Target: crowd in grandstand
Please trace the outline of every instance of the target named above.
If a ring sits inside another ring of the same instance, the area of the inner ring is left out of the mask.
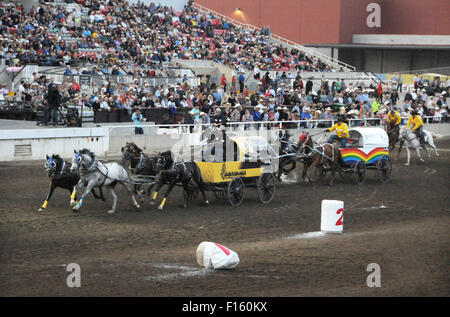
[[[415,108],[421,115],[432,116],[438,121],[448,121],[445,86],[435,82],[426,86],[423,80],[418,79],[413,89],[407,90],[402,101],[399,94],[404,94],[400,75],[392,79],[392,85],[373,87],[354,87],[341,79],[330,82],[323,79],[321,85],[314,87],[313,81],[301,78],[301,71],[339,72],[316,57],[309,57],[302,52],[269,42],[270,29],[265,28],[260,31],[243,31],[228,22],[200,12],[189,5],[181,12],[159,5],[130,4],[127,0],[65,0],[66,4],[76,2],[77,6],[62,6],[57,3],[41,1],[26,14],[17,2],[10,0],[0,4],[0,35],[1,45],[0,56],[8,66],[21,66],[32,63],[47,66],[65,66],[65,78],[59,88],[66,105],[82,105],[93,108],[95,112],[125,109],[132,113],[135,108],[167,108],[172,117],[181,108],[192,108],[184,123],[217,123],[271,121],[291,121],[306,120],[305,127],[312,127],[318,125],[314,120],[330,120],[342,113],[347,119],[370,118],[380,121],[385,119],[388,108],[397,107],[403,116],[407,116]],[[203,76],[198,87],[192,87],[186,78],[178,77],[177,84],[153,87],[146,81],[136,80],[129,84],[119,84],[109,78],[103,85],[80,83],[71,75],[89,74],[130,75],[147,78],[166,76],[162,63],[184,59],[210,60],[226,65],[235,71],[232,81],[228,83],[225,77],[219,78]],[[11,99],[44,103],[48,85],[52,82],[48,77],[35,74],[29,80],[20,82],[12,97],[3,84],[0,91],[0,99]],[[255,91],[250,91],[245,85],[244,71],[252,71],[253,77],[260,82]],[[86,61],[106,65],[87,70],[73,61]],[[269,70],[277,71],[274,78],[269,76]],[[433,92],[427,91],[426,87],[433,87]]]
[[[10,0],[1,4],[1,24],[2,56],[10,66],[17,66],[37,61],[40,65],[61,66],[66,65],[72,60],[99,61],[106,62],[112,65],[134,65],[129,71],[149,71],[161,62],[176,59],[206,59],[222,63],[237,70],[281,70],[330,71],[335,70],[318,59],[309,57],[295,49],[290,49],[269,42],[268,30],[242,32],[235,26],[223,20],[201,13],[189,5],[181,12],[162,6],[138,4],[131,4],[125,0],[66,0],[65,3],[76,3],[80,6],[61,6],[56,3],[41,1],[26,14],[22,14],[22,7],[14,1]],[[85,7],[88,11],[85,15],[81,9]]]

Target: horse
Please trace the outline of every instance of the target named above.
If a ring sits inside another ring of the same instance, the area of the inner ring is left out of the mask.
[[[407,151],[407,162],[404,164],[409,167],[410,163],[410,149],[415,149],[419,158],[421,162],[425,161],[420,157],[420,147],[422,147],[426,150],[428,157],[432,157],[426,147],[427,144],[434,149],[436,156],[439,156],[437,149],[434,143],[432,133],[423,129],[425,143],[421,146],[418,136],[412,131],[403,127],[400,131],[400,145],[399,150],[397,156],[397,160],[399,155],[405,141],[408,143],[406,147]]]
[[[123,166],[127,169],[131,170],[133,174],[138,175],[153,176],[157,176],[153,171],[152,163],[150,157],[141,150],[135,143],[131,142],[126,142],[125,146],[121,148],[122,153],[122,157],[121,161]],[[140,200],[143,201],[143,196],[144,190],[141,190],[139,184],[134,184],[134,192],[137,193]]]
[[[388,136],[389,140],[389,151],[393,151],[397,142],[399,141],[399,137],[400,131],[399,126],[394,123],[396,122],[387,122],[386,127],[386,132]]]
[[[282,174],[286,175],[296,168],[297,159],[295,155],[298,151],[298,147],[297,144],[293,143],[289,140],[289,134],[287,131],[283,132],[283,130],[279,130],[278,135],[278,139],[280,143],[279,154],[279,161],[278,174],[277,176],[279,180]]]
[[[128,168],[132,170],[136,167],[140,159],[140,155],[142,151],[135,143],[131,142],[126,142],[125,146],[121,148],[122,155],[121,162],[123,167]]]
[[[73,192],[74,186],[78,183],[80,178],[78,174],[70,171],[71,163],[63,159],[58,155],[54,154],[50,156],[46,155],[46,162],[44,166],[46,170],[48,176],[51,180],[49,191],[43,204],[41,208],[38,209],[38,211],[44,211],[47,207],[49,201],[53,193],[56,188],[60,188],[67,189],[71,193]],[[92,192],[93,196],[97,199],[102,199],[104,202],[105,200],[102,189],[100,186],[100,195],[99,197],[93,189]],[[74,195],[72,199],[76,199],[76,195]]]
[[[314,154],[314,142],[308,133],[304,133],[300,135],[297,149],[297,153],[300,154],[300,160],[303,164],[302,180],[307,181],[310,179],[304,178],[308,175],[306,175],[307,169],[306,167],[310,164],[310,160],[311,158]]]
[[[176,184],[181,182],[182,185],[188,197],[192,189],[188,186],[191,180],[195,183],[202,194],[204,202],[203,201],[204,206],[209,204],[205,194],[205,186],[198,166],[194,161],[182,162],[176,162],[172,157],[172,151],[167,151],[159,154],[152,158],[154,166],[154,172],[158,174],[156,188],[151,198],[150,204],[153,205],[156,200],[158,192],[164,184],[169,184],[161,203],[157,209],[162,210],[164,206],[168,196]],[[187,208],[187,198],[183,207]]]
[[[97,159],[93,153],[87,149],[83,149],[78,152],[74,149],[74,155],[72,161],[71,171],[75,171],[79,170],[80,176],[79,182],[75,185],[73,195],[84,186],[86,186],[86,190],[77,203],[73,198],[70,203],[73,208],[74,212],[78,212],[81,207],[85,197],[94,187],[100,187],[104,185],[107,187],[114,199],[112,209],[108,211],[109,215],[115,212],[117,204],[117,196],[114,190],[115,185],[118,183],[125,187],[129,194],[134,207],[138,209],[140,208],[134,197],[129,176],[125,168],[117,163],[103,163],[97,160]]]
[[[313,142],[310,136],[306,134],[301,134],[299,142],[299,153],[304,155],[303,159],[304,163],[304,167],[302,177],[304,182],[314,182],[315,180],[310,177],[309,172],[313,167],[319,173],[318,177],[323,178],[328,170],[332,171],[332,176],[329,185],[331,186],[334,182],[336,170],[345,165],[341,153],[338,148],[329,143],[327,143],[320,145],[314,146]]]

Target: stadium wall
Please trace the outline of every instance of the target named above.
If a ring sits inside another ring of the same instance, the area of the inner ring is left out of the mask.
[[[213,0],[196,0],[195,2],[210,9],[242,22],[260,27],[269,25],[272,32],[300,44],[352,44],[354,34],[374,34],[435,35],[449,35],[450,21],[448,17],[450,10],[450,0],[430,0],[426,1],[418,0],[290,0],[279,1],[259,0],[248,1],[236,0],[221,1]],[[371,13],[367,6],[372,3],[379,4],[380,8],[380,27],[369,27],[366,20]],[[241,8],[237,12],[236,8]]]

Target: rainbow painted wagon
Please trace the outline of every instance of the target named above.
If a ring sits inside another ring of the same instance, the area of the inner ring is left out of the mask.
[[[349,140],[346,148],[339,148],[345,165],[340,167],[339,172],[342,178],[353,175],[357,184],[361,184],[366,180],[366,170],[376,170],[380,182],[385,183],[389,180],[392,170],[392,164],[389,155],[389,139],[386,132],[380,128],[353,128],[349,130]]]

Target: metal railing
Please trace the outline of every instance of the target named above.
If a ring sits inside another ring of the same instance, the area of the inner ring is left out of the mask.
[[[234,131],[240,131],[266,129],[290,129],[297,130],[306,129],[327,128],[337,123],[337,119],[322,119],[316,120],[302,120],[280,121],[261,121],[239,122],[227,122],[225,126],[227,130]],[[203,130],[217,125],[212,123],[176,124],[154,124],[150,122],[141,124],[144,127],[148,127],[160,129],[168,129],[175,133],[189,133],[189,129],[194,128]],[[351,119],[347,119],[349,128],[358,127],[384,127],[386,123],[386,119],[375,117],[360,118]],[[441,120],[438,122],[434,122],[434,116],[422,116],[424,123],[450,123],[450,121]],[[109,125],[110,128],[133,128],[136,126],[132,124],[126,125]],[[402,117],[402,121],[401,125],[405,125],[409,117]]]

